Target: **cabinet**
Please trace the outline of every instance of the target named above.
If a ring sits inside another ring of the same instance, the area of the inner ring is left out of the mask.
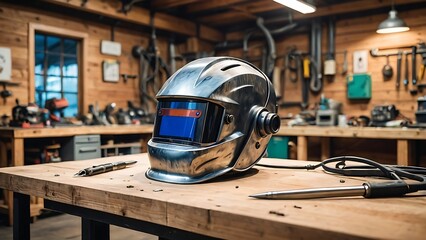
[[[65,141],[61,148],[61,156],[62,160],[83,160],[97,158],[101,158],[101,153],[100,148],[101,142],[100,135],[78,135],[80,136],[75,136]]]

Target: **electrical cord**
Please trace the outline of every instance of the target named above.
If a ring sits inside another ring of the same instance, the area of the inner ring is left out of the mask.
[[[274,165],[257,163],[256,165],[259,166],[271,168],[294,169],[299,169],[314,170],[321,167],[327,172],[348,176],[367,177],[382,177],[397,181],[403,181],[404,179],[408,179],[418,181],[413,183],[407,183],[410,192],[415,192],[421,190],[426,190],[426,168],[422,167],[412,166],[384,165],[369,159],[355,156],[340,156],[323,160],[323,161],[317,164],[311,164],[303,166],[294,166]],[[347,165],[347,162],[354,162],[364,164],[355,166]],[[336,163],[334,167],[327,166],[332,163]]]

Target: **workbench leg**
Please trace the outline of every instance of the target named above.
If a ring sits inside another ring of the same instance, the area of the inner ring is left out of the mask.
[[[410,166],[416,165],[415,147],[415,143],[414,141],[404,140],[397,140],[397,165]]]
[[[110,238],[110,228],[109,224],[104,223],[92,220],[86,218],[82,218],[82,240],[109,240]]]
[[[0,167],[7,167],[8,165],[7,153],[8,151],[7,146],[5,141],[7,140],[0,139]]]
[[[24,164],[24,139],[15,138],[11,140],[11,156],[12,160],[11,162],[11,166],[23,166]],[[13,201],[10,200],[12,195],[13,195],[11,191],[10,190],[8,194],[9,198],[8,204],[9,220],[9,224],[13,226],[13,208]]]
[[[306,136],[298,136],[297,139],[297,159],[300,160],[308,160],[308,137]]]
[[[326,159],[330,158],[330,145],[331,139],[327,137],[321,137],[321,161]]]
[[[14,139],[13,139],[11,144],[12,158],[12,166],[23,166],[24,164],[24,139],[20,139],[16,138]]]
[[[30,196],[23,194],[14,192],[13,195],[14,210],[13,213],[13,240],[23,240],[30,239]]]

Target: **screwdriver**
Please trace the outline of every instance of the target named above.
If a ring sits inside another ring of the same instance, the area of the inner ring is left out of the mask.
[[[337,197],[360,196],[367,198],[401,197],[407,193],[414,192],[418,190],[411,189],[405,181],[399,180],[394,181],[380,182],[368,182],[364,183],[360,186],[336,187],[332,187],[318,188],[294,190],[280,191],[273,191],[255,194],[248,196],[251,197],[261,199],[281,199],[285,200],[290,199],[301,199],[324,198]]]
[[[98,174],[116,170],[122,169],[129,165],[135,164],[138,161],[121,161],[119,162],[109,163],[98,165],[81,170],[73,176],[90,176]]]

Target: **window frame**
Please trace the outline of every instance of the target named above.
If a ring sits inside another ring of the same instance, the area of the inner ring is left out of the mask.
[[[77,53],[79,66],[78,79],[78,114],[83,114],[81,113],[87,112],[86,105],[84,101],[87,97],[86,89],[85,85],[87,74],[87,62],[88,40],[88,33],[71,30],[42,24],[34,23],[29,23],[29,35],[28,39],[29,51],[29,65],[28,76],[29,80],[28,89],[29,93],[28,102],[35,102],[35,38],[36,32],[44,34],[54,35],[66,38],[71,38],[75,39],[80,42],[80,48]]]

